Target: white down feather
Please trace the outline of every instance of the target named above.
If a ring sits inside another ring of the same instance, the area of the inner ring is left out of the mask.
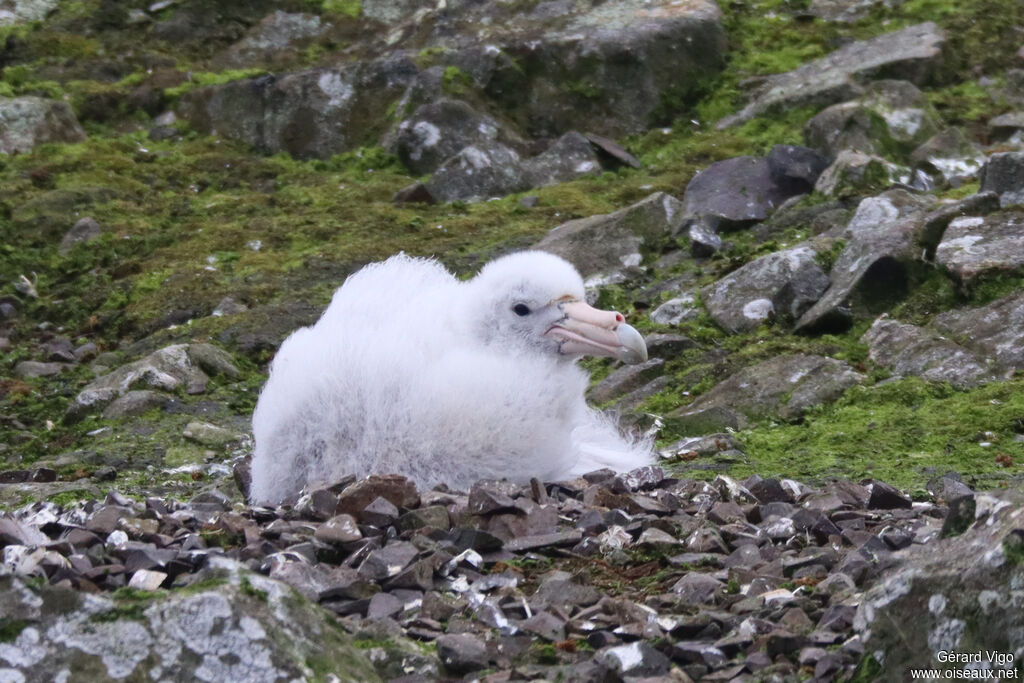
[[[622,472],[651,462],[651,443],[623,437],[610,419],[585,404],[588,375],[526,325],[531,322],[508,313],[509,300],[551,301],[565,295],[583,300],[583,282],[573,267],[560,258],[540,252],[520,252],[491,263],[469,282],[460,282],[435,261],[399,255],[359,270],[338,289],[317,324],[297,330],[281,345],[253,416],[255,443],[250,497],[255,504],[276,504],[294,497],[307,483],[333,482],[348,474],[397,473],[412,478],[421,488],[441,483],[464,490],[480,479],[506,478],[514,481],[567,479],[605,466]]]

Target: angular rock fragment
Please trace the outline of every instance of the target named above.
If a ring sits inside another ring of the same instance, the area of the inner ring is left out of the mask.
[[[991,191],[999,195],[1001,207],[1005,207],[1024,203],[1024,152],[1005,152],[990,155],[981,172],[981,192]]]
[[[86,134],[68,103],[34,96],[24,96],[15,98],[0,97],[0,154],[7,155],[30,153],[37,145],[47,142],[79,142],[86,139]]]
[[[686,418],[718,412],[722,416],[709,420],[709,428],[729,415],[740,425],[748,424],[747,420],[771,417],[794,419],[802,415],[811,407],[836,400],[850,387],[862,381],[864,377],[844,362],[820,356],[802,355],[786,355],[741,370],[689,404],[670,414],[671,418]]]
[[[975,216],[958,218],[951,221],[935,251],[935,262],[944,267],[966,287],[982,277],[1024,269],[1024,216],[1013,213],[1002,212],[984,217]]]
[[[954,338],[979,354],[993,361],[1001,371],[1010,372],[1024,368],[1024,293],[1016,293],[1005,296],[979,308],[950,310],[937,316],[931,323],[937,330]]]
[[[641,248],[652,246],[661,240],[676,233],[682,225],[682,205],[673,196],[658,192],[633,205],[610,214],[593,216],[567,222],[551,230],[535,247],[558,255],[573,263],[584,278],[617,270],[629,265],[638,265],[641,260]]]
[[[750,331],[769,319],[779,316],[787,320],[796,320],[822,296],[829,286],[829,279],[817,263],[817,253],[811,245],[801,245],[796,247],[766,255],[748,263],[724,278],[706,287],[702,292],[702,298],[710,314],[722,328],[735,334]]]
[[[822,298],[803,314],[796,324],[796,331],[808,332],[845,329],[851,322],[850,298],[859,292],[865,299],[892,299],[900,297],[908,287],[905,263],[920,258],[919,240],[929,202],[901,190],[894,190],[862,201],[843,233],[846,245],[838,256],[830,274],[831,285]]]
[[[901,323],[884,316],[879,318],[861,338],[862,342],[868,344],[871,360],[891,370],[896,377],[919,376],[930,381],[942,382],[947,381],[954,387],[967,388],[999,379],[1000,375],[989,360],[937,334],[916,326]]]
[[[934,80],[939,74],[944,62],[943,53],[947,39],[944,33],[934,22],[926,22],[870,39],[851,43],[820,59],[805,64],[793,71],[768,77],[751,98],[751,102],[739,112],[718,122],[717,127],[722,128],[742,123],[760,115],[783,109],[801,106],[821,106],[852,99],[864,91],[858,81],[862,78],[884,74],[888,78],[899,78],[921,85]]]

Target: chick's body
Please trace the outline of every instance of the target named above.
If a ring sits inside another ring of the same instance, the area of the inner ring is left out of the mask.
[[[589,377],[540,333],[534,334],[547,323],[510,312],[504,298],[491,289],[520,287],[484,273],[469,282],[460,282],[435,261],[400,256],[366,267],[345,281],[316,325],[296,331],[280,347],[253,417],[255,444],[251,498],[255,503],[276,504],[294,496],[306,483],[335,481],[347,474],[396,473],[410,477],[421,487],[441,482],[463,490],[481,478],[554,480],[605,466],[626,470],[650,460],[650,445],[624,439],[610,421],[586,405],[583,396]],[[559,262],[575,273],[567,263],[547,254],[533,257],[541,265]],[[583,296],[577,274],[568,285],[567,295]],[[516,291],[509,301],[522,299],[530,294]]]

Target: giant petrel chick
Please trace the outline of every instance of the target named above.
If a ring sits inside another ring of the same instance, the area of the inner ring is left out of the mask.
[[[436,261],[399,255],[359,270],[339,288],[317,324],[295,331],[280,347],[252,418],[255,438],[251,493],[254,504],[277,504],[292,498],[308,483],[337,481],[347,474],[399,473],[426,487],[440,482],[464,490],[479,479],[560,480],[605,467],[624,472],[652,461],[651,443],[623,436],[609,418],[585,404],[588,375],[574,362],[583,355],[610,356],[631,364],[647,360],[643,337],[617,313],[599,310],[585,303],[583,281],[572,265],[555,255],[527,250],[488,263],[473,280],[459,281]]]

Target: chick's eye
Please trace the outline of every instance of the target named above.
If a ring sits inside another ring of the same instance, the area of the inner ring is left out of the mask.
[[[522,317],[530,314],[531,310],[527,305],[522,303],[518,303],[513,306],[513,312],[517,315]]]

